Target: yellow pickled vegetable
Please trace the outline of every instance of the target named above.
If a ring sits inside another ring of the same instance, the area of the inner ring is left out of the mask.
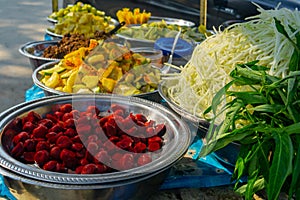
[[[141,12],[139,8],[135,8],[132,12],[129,8],[123,8],[122,10],[118,10],[116,14],[117,17],[119,22],[123,22],[123,21],[127,24],[140,24],[147,23],[150,17],[151,17],[151,13],[144,10]]]
[[[59,74],[55,71],[54,71],[48,80],[46,80],[45,84],[47,87],[54,88],[60,83],[60,78]]]

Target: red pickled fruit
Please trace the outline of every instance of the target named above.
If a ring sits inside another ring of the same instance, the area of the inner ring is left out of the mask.
[[[102,164],[96,164],[97,168],[96,173],[104,173],[108,172],[108,167],[106,165]]]
[[[51,120],[46,118],[45,119],[41,119],[38,123],[43,125],[47,127],[47,128],[51,128],[54,124],[55,123]]]
[[[24,149],[27,151],[35,151],[36,147],[36,143],[35,140],[31,139],[28,139],[24,141]]]
[[[60,159],[61,148],[57,146],[53,146],[50,151],[50,155],[53,159],[57,160],[61,160]]]
[[[138,166],[142,166],[151,162],[152,162],[152,157],[148,154],[142,154],[138,157],[137,164]]]
[[[62,118],[64,114],[63,112],[57,111],[53,113],[55,114],[54,115],[58,120],[62,120]]]
[[[60,158],[63,162],[65,166],[71,169],[74,169],[76,166],[78,162],[77,157],[76,159],[76,154],[72,151],[67,149],[63,149],[60,154]]]
[[[135,117],[136,120],[141,122],[144,123],[148,121],[148,119],[142,114],[136,114]]]
[[[133,155],[129,153],[125,153],[121,158],[119,161],[119,164],[118,169],[122,170],[126,170],[130,169],[134,167],[134,159]]]
[[[56,171],[57,170],[57,166],[58,162],[55,160],[51,160],[49,161],[43,165],[43,169],[49,171]]]
[[[50,149],[50,144],[48,142],[44,141],[39,141],[36,145],[36,151],[45,150],[49,151]]]
[[[15,146],[14,147],[11,152],[11,155],[16,158],[18,158],[23,154],[24,150],[24,146],[22,142],[20,142]]]
[[[53,123],[57,123],[59,119],[55,116],[51,114],[46,114],[46,119],[48,119],[52,121]]]
[[[159,150],[161,148],[160,144],[157,142],[153,142],[149,144],[148,145],[148,149],[151,153],[152,152]]]
[[[97,166],[98,165],[92,163],[88,164],[84,166],[83,167],[81,171],[81,174],[94,174],[97,170]]]
[[[95,157],[95,161],[93,162],[98,163],[102,163],[108,165],[109,165],[109,164],[111,161],[111,159],[108,153],[109,152],[102,150],[104,151],[100,151],[93,157]]]
[[[70,112],[73,116],[73,119],[78,119],[80,116],[80,112],[77,110],[73,110]]]
[[[80,162],[80,165],[84,166],[90,163],[86,158],[82,158],[79,162]]]
[[[35,138],[45,138],[45,136],[48,132],[48,129],[45,125],[39,124],[38,125],[35,129],[33,129],[32,133]]]
[[[28,121],[24,123],[22,129],[22,130],[27,132],[30,133],[35,129],[36,125],[35,125],[30,121]]]
[[[72,111],[73,109],[72,104],[64,104],[60,106],[59,111],[61,111],[63,113],[68,113]]]
[[[88,151],[93,155],[94,155],[98,152],[98,148],[99,148],[97,143],[95,142],[89,142],[87,148]]]
[[[91,113],[94,114],[99,115],[100,111],[96,106],[88,106],[88,108],[86,110],[87,113]]]
[[[41,167],[47,162],[48,162],[50,157],[48,151],[44,150],[39,150],[41,151],[37,151],[34,156],[34,161]]]
[[[65,113],[62,117],[62,121],[64,122],[69,119],[73,119],[73,115],[70,113]]]
[[[56,144],[57,146],[63,149],[64,148],[69,148],[71,147],[73,143],[72,140],[67,136],[64,135],[60,136],[58,139],[57,137]]]
[[[35,153],[36,152],[24,152],[23,154],[23,158],[26,162],[28,164],[32,164],[36,161],[34,159]]]
[[[64,131],[64,128],[59,122],[57,123],[52,127],[49,129],[49,132],[54,132],[58,133]]]
[[[66,119],[64,123],[64,128],[74,128],[76,125],[76,121],[72,118],[68,118],[70,119]]]
[[[72,128],[67,128],[69,129],[65,130],[64,135],[69,136],[67,137],[72,138],[76,136],[77,134],[77,132]]]
[[[156,135],[162,137],[166,132],[166,125],[164,124],[159,124],[155,126],[155,131],[154,131]]]
[[[71,149],[77,152],[81,151],[84,147],[82,143],[75,142],[77,143],[73,143],[71,147]]]
[[[148,138],[148,144],[156,142],[156,143],[161,144],[162,144],[162,138],[158,136],[153,136],[155,137]]]
[[[133,149],[134,152],[137,153],[141,153],[145,152],[146,148],[147,148],[146,144],[142,142],[137,142],[139,143],[136,143]]]
[[[86,125],[84,124],[79,124],[77,125],[76,126],[76,130],[78,134],[83,135],[89,135],[91,131],[91,126],[87,124]]]
[[[41,118],[41,116],[37,113],[33,111],[31,111],[26,115],[28,116],[24,117],[22,121],[23,121],[23,124],[28,121],[32,122],[34,124],[38,122]]]
[[[24,131],[21,132],[13,137],[13,144],[15,145],[20,142],[24,142],[26,140],[30,138],[28,137],[30,137],[28,133]]]

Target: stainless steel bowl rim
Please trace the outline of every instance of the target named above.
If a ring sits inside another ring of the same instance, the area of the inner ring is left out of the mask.
[[[48,28],[45,30],[46,34],[47,34],[53,37],[58,38],[63,38],[63,35],[57,34],[53,32]],[[54,28],[52,25],[50,28],[54,29]]]
[[[0,172],[4,177],[19,181],[37,186],[47,187],[48,188],[61,189],[66,190],[64,189],[71,190],[89,190],[100,189],[113,188],[131,184],[135,183],[149,179],[154,176],[159,174],[168,169],[168,168],[160,170],[150,174],[148,174],[145,176],[140,177],[123,181],[118,181],[110,183],[98,184],[87,184],[83,185],[77,184],[62,184],[58,183],[48,182],[44,180],[39,180],[33,179],[29,177],[23,176],[17,173],[15,173],[0,166]]]
[[[0,114],[0,129],[2,133],[6,125],[17,116],[37,108],[47,105],[57,103],[59,104],[69,102],[70,100],[74,101],[83,101],[94,100],[124,103],[129,101],[131,105],[147,107],[153,112],[164,116],[166,121],[172,128],[172,137],[174,137],[171,143],[165,144],[162,149],[163,153],[149,164],[127,170],[110,173],[100,174],[72,174],[52,172],[33,167],[20,162],[13,158],[4,150],[2,144],[0,148],[0,166],[19,174],[34,179],[57,183],[72,184],[91,184],[108,183],[118,181],[122,181],[143,176],[155,172],[172,165],[180,159],[185,153],[190,145],[191,137],[190,130],[185,122],[184,122],[174,113],[160,104],[136,97],[128,97],[116,95],[101,94],[97,95],[77,94],[79,95],[61,95],[46,97],[36,100],[22,103],[11,108]],[[1,144],[3,134],[1,134]]]
[[[148,23],[150,23],[154,21],[159,21],[163,20],[168,24],[174,24],[182,26],[193,27],[195,26],[195,23],[191,21],[183,19],[175,18],[165,17],[155,16],[151,16]]]
[[[21,54],[29,58],[41,60],[50,61],[58,61],[61,59],[51,58],[47,58],[39,56],[36,56],[29,53],[28,52],[26,49],[31,47],[43,44],[51,44],[56,45],[58,42],[58,40],[53,40],[49,41],[34,41],[28,42],[20,46],[19,51]]]

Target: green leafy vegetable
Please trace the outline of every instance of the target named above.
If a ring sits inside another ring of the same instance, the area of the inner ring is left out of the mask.
[[[299,61],[300,57],[300,39],[298,31],[295,42],[290,38],[280,21],[275,18],[274,20],[278,31],[287,38],[293,44],[294,50],[289,66],[289,73],[283,77],[268,74],[265,67],[257,65],[258,61],[249,62],[249,63],[236,65],[235,69],[231,71],[230,75],[232,80],[216,93],[212,101],[211,106],[204,111],[204,113],[212,112],[214,116],[210,121],[212,122],[206,137],[206,142],[201,151],[200,156],[204,156],[225,146],[233,142],[238,142],[240,145],[240,151],[236,163],[232,179],[235,183],[235,190],[244,195],[247,200],[253,199],[253,194],[259,190],[265,189],[269,199],[272,200],[278,199],[280,192],[285,192],[291,198],[294,194],[296,198],[300,198],[300,171],[299,173],[300,164],[300,65]],[[243,185],[240,184],[240,180],[246,176],[249,181]],[[220,102],[227,100],[226,104],[220,110]],[[226,117],[219,123],[217,118],[222,115]],[[231,89],[239,85],[240,90]],[[293,28],[289,26],[290,31],[295,32]],[[294,55],[298,55],[296,60],[293,60]]]

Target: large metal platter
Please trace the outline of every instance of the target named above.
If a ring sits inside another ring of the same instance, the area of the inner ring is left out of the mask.
[[[53,24],[59,23],[58,22],[58,20],[51,18],[49,16],[45,19],[47,19],[47,21]],[[111,23],[114,24],[118,24],[118,21],[116,19],[112,18],[111,19]]]

